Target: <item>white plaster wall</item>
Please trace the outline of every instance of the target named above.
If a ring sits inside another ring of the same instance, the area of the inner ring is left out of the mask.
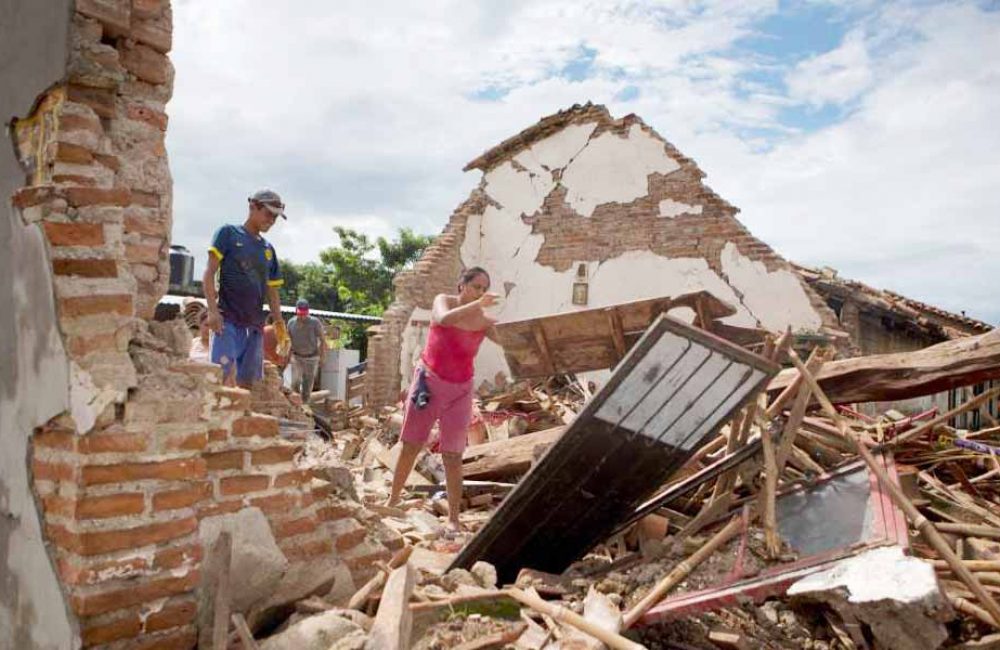
[[[645,131],[638,124],[633,124],[625,138],[613,133],[606,132],[591,140],[586,147],[563,173],[562,180],[567,189],[567,203],[583,216],[591,216],[597,205],[613,202],[626,203],[646,195],[648,191],[648,175],[655,172],[667,174],[680,168],[680,164],[666,153],[663,143]]]
[[[820,321],[797,278],[789,271],[767,272],[765,266],[743,257],[733,243],[726,246],[723,256],[724,275],[717,274],[703,258],[667,258],[646,250],[630,251],[608,260],[576,260],[567,271],[558,272],[535,261],[544,241],[521,217],[535,213],[555,186],[551,171],[562,168],[562,183],[567,189],[567,202],[583,216],[591,216],[596,205],[611,202],[629,202],[647,194],[649,173],[668,173],[680,167],[666,152],[663,143],[635,124],[624,138],[609,132],[593,138],[594,124],[573,125],[538,142],[514,157],[516,165],[506,161],[484,175],[484,190],[496,204],[469,218],[460,252],[464,266],[483,266],[491,275],[492,289],[503,297],[493,313],[502,322],[704,290],[735,307],[738,313],[723,320],[729,324],[747,327],[764,326],[771,330],[819,328]],[[426,327],[411,322],[430,319],[427,310],[417,309],[404,333],[400,359],[402,382],[406,386],[426,337]],[[486,339],[476,360],[476,385],[510,373],[500,348]],[[589,289],[588,306],[572,305],[572,288],[580,263],[586,264]],[[701,214],[704,206],[667,199],[659,202],[660,215]],[[691,320],[694,314],[678,312],[671,314]],[[590,377],[601,381],[608,373],[597,373]]]
[[[760,321],[763,327],[772,331],[780,331],[790,326],[793,331],[808,330],[817,331],[822,324],[821,318],[812,306],[799,278],[793,271],[785,269],[768,272],[764,264],[750,259],[740,254],[735,244],[727,243],[721,254],[722,269],[730,285],[742,294],[743,303]]]

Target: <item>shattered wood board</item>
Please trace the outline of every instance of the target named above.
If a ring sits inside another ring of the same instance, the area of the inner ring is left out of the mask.
[[[628,350],[659,315],[675,308],[686,307],[708,319],[733,314],[735,310],[707,292],[702,291],[673,298],[655,298],[610,306],[499,324],[495,327],[513,378],[519,379],[610,368],[622,360]]]
[[[633,513],[709,437],[741,406],[754,396],[779,369],[773,363],[703,331],[662,314],[646,332],[605,385],[499,507],[491,520],[463,549],[452,566],[467,568],[480,559],[494,564],[502,580],[512,581],[523,567],[557,574],[612,532],[617,524]]]

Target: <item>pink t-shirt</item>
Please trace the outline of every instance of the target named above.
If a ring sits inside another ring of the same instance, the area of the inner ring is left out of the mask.
[[[430,328],[428,339],[421,356],[423,363],[436,375],[445,381],[453,383],[463,383],[472,379],[474,374],[473,362],[481,343],[485,336],[487,330],[469,331],[432,322]]]

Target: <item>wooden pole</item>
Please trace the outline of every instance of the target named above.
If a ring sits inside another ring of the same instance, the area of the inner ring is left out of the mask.
[[[895,437],[889,444],[897,445],[903,442],[920,436],[960,414],[966,411],[977,408],[991,399],[1000,394],[1000,387],[996,387],[977,396],[952,409],[941,415]]]
[[[962,534],[966,536],[990,538],[996,539],[1000,537],[1000,529],[992,526],[955,523],[935,523],[935,527],[940,531],[945,532]],[[995,564],[1000,565],[1000,561]]]
[[[683,560],[645,596],[625,614],[623,624],[625,628],[631,627],[637,621],[654,605],[658,602],[674,587],[720,547],[739,532],[742,526],[741,517],[737,516],[731,519],[729,523],[718,532],[703,546],[685,560]]]
[[[232,539],[230,531],[221,531],[212,548],[212,552],[218,572],[213,604],[212,650],[226,650],[228,643],[229,609],[230,608],[229,585],[230,567],[232,552]]]
[[[232,615],[231,619],[243,646],[243,650],[259,650],[259,646],[256,642],[247,624],[245,619],[241,613],[237,612]]]
[[[597,639],[614,650],[645,650],[645,646],[630,640],[625,637],[600,627],[585,619],[581,616],[566,608],[546,601],[537,596],[531,595],[517,588],[511,588],[507,591],[512,597],[527,606],[558,621],[572,626]]]

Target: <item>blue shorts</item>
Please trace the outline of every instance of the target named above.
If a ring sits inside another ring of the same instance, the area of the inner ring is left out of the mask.
[[[258,381],[263,377],[263,328],[239,326],[224,320],[222,332],[213,335],[211,343],[211,361],[222,366],[224,378],[230,375],[235,363],[237,383],[245,385]]]

